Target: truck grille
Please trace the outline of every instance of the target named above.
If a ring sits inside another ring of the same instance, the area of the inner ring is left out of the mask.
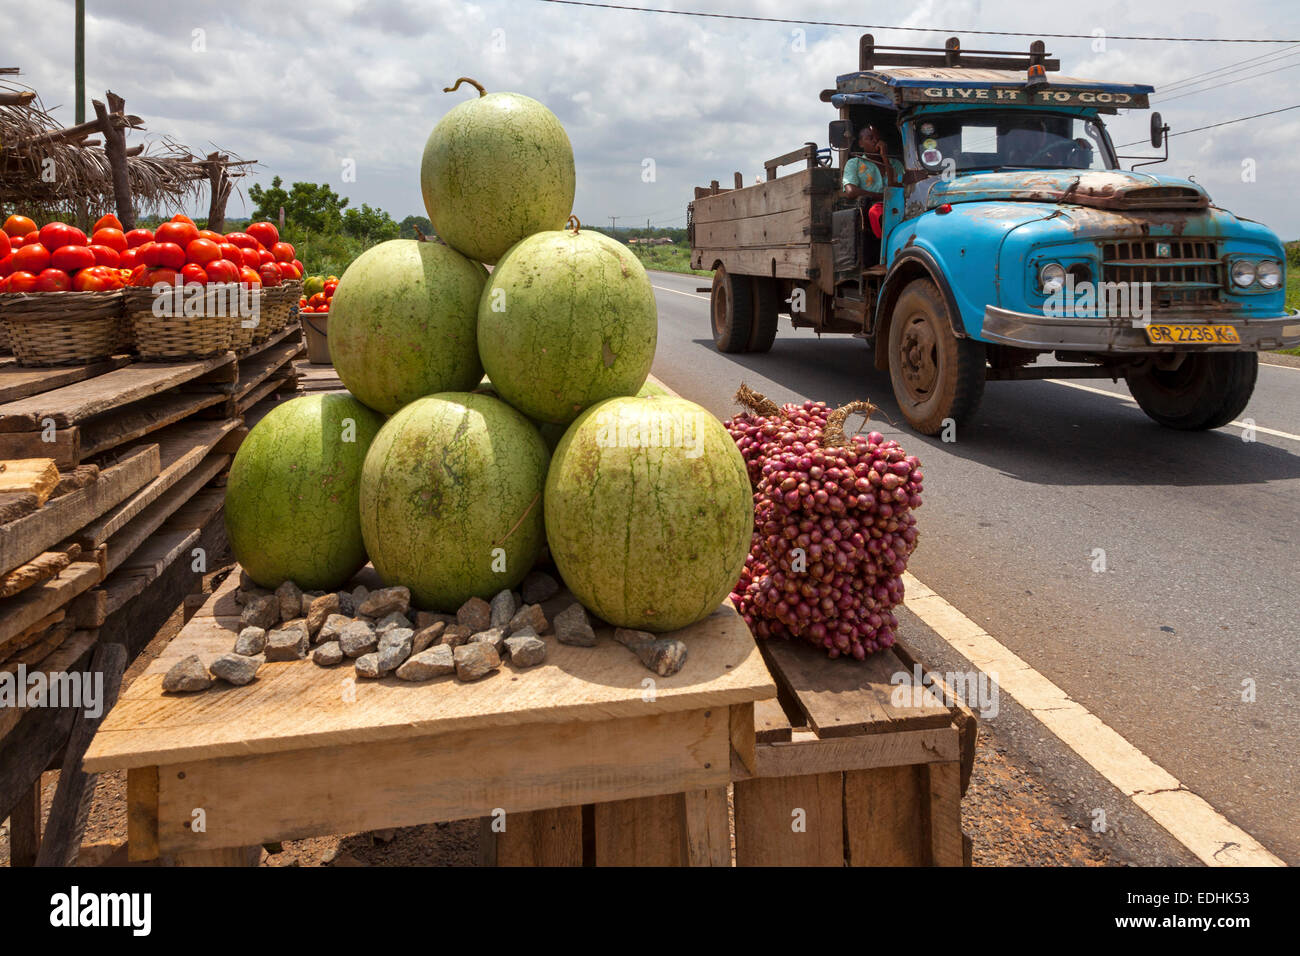
[[[1150,283],[1153,298],[1152,307],[1159,310],[1219,306],[1223,283],[1217,243],[1210,239],[1144,239],[1104,243],[1103,248],[1102,281],[1113,283]],[[1157,255],[1157,246],[1169,245],[1169,253],[1166,257]]]

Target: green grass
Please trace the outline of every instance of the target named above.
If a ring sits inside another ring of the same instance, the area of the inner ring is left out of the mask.
[[[1285,307],[1288,309],[1295,309],[1300,308],[1300,283],[1291,283],[1287,286],[1285,298]],[[1295,348],[1276,350],[1282,354],[1286,354],[1296,356],[1300,356],[1300,347]]]
[[[712,270],[695,270],[690,267],[690,247],[684,242],[671,245],[646,246],[637,245],[629,247],[647,269],[679,273],[712,276]]]

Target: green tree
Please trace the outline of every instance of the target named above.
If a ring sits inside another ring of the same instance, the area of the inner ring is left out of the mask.
[[[400,233],[400,227],[386,212],[363,203],[360,209],[354,208],[345,210],[342,219],[343,232],[347,235],[361,239],[370,244],[397,238]]]
[[[280,207],[284,207],[286,231],[293,235],[300,235],[305,232],[332,233],[341,231],[343,223],[343,211],[350,201],[346,197],[341,197],[326,185],[301,182],[294,183],[290,191],[284,190],[282,178],[277,176],[272,179],[270,187],[265,189],[255,183],[249,190],[249,197],[256,205],[251,219],[278,221]]]
[[[417,229],[427,237],[431,237],[435,235],[431,222],[427,217],[421,216],[409,215],[400,222],[400,238],[413,239],[417,237]]]

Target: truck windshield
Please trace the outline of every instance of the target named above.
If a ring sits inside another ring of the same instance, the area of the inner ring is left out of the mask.
[[[1114,169],[1116,165],[1111,145],[1100,123],[1078,116],[1019,110],[939,114],[919,117],[913,123],[916,158],[922,168],[931,172],[942,172],[945,168],[960,172],[1005,168]]]

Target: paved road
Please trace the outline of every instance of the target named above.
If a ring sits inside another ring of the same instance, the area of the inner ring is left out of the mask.
[[[1249,443],[1238,426],[1193,435],[1161,429],[1129,401],[1051,382],[989,383],[978,419],[948,444],[909,431],[893,399],[886,373],[875,372],[862,340],[792,331],[786,319],[770,354],[730,356],[715,351],[709,333],[706,278],[654,272],[660,319],[655,374],[673,388],[724,418],[737,411],[731,397],[741,380],[778,401],[871,399],[895,425],[876,426],[922,458],[926,474],[925,505],[918,514],[922,538],[909,570],[1287,863],[1300,863],[1300,650],[1300,570],[1300,440],[1258,431]],[[1089,806],[1127,804],[1034,721],[1013,706],[994,724],[1079,803],[1082,821]],[[1254,399],[1242,416],[1263,428],[1300,436],[1300,368],[1262,367]],[[1140,814],[1130,813],[1133,858],[1145,862],[1195,862]],[[947,655],[947,647],[929,632],[911,634],[937,659]],[[1087,379],[1079,384],[1127,397],[1125,385]],[[1107,571],[1094,572],[1094,549],[1104,549]],[[1254,681],[1255,702],[1242,702],[1243,681]],[[925,630],[910,614],[903,625]]]

